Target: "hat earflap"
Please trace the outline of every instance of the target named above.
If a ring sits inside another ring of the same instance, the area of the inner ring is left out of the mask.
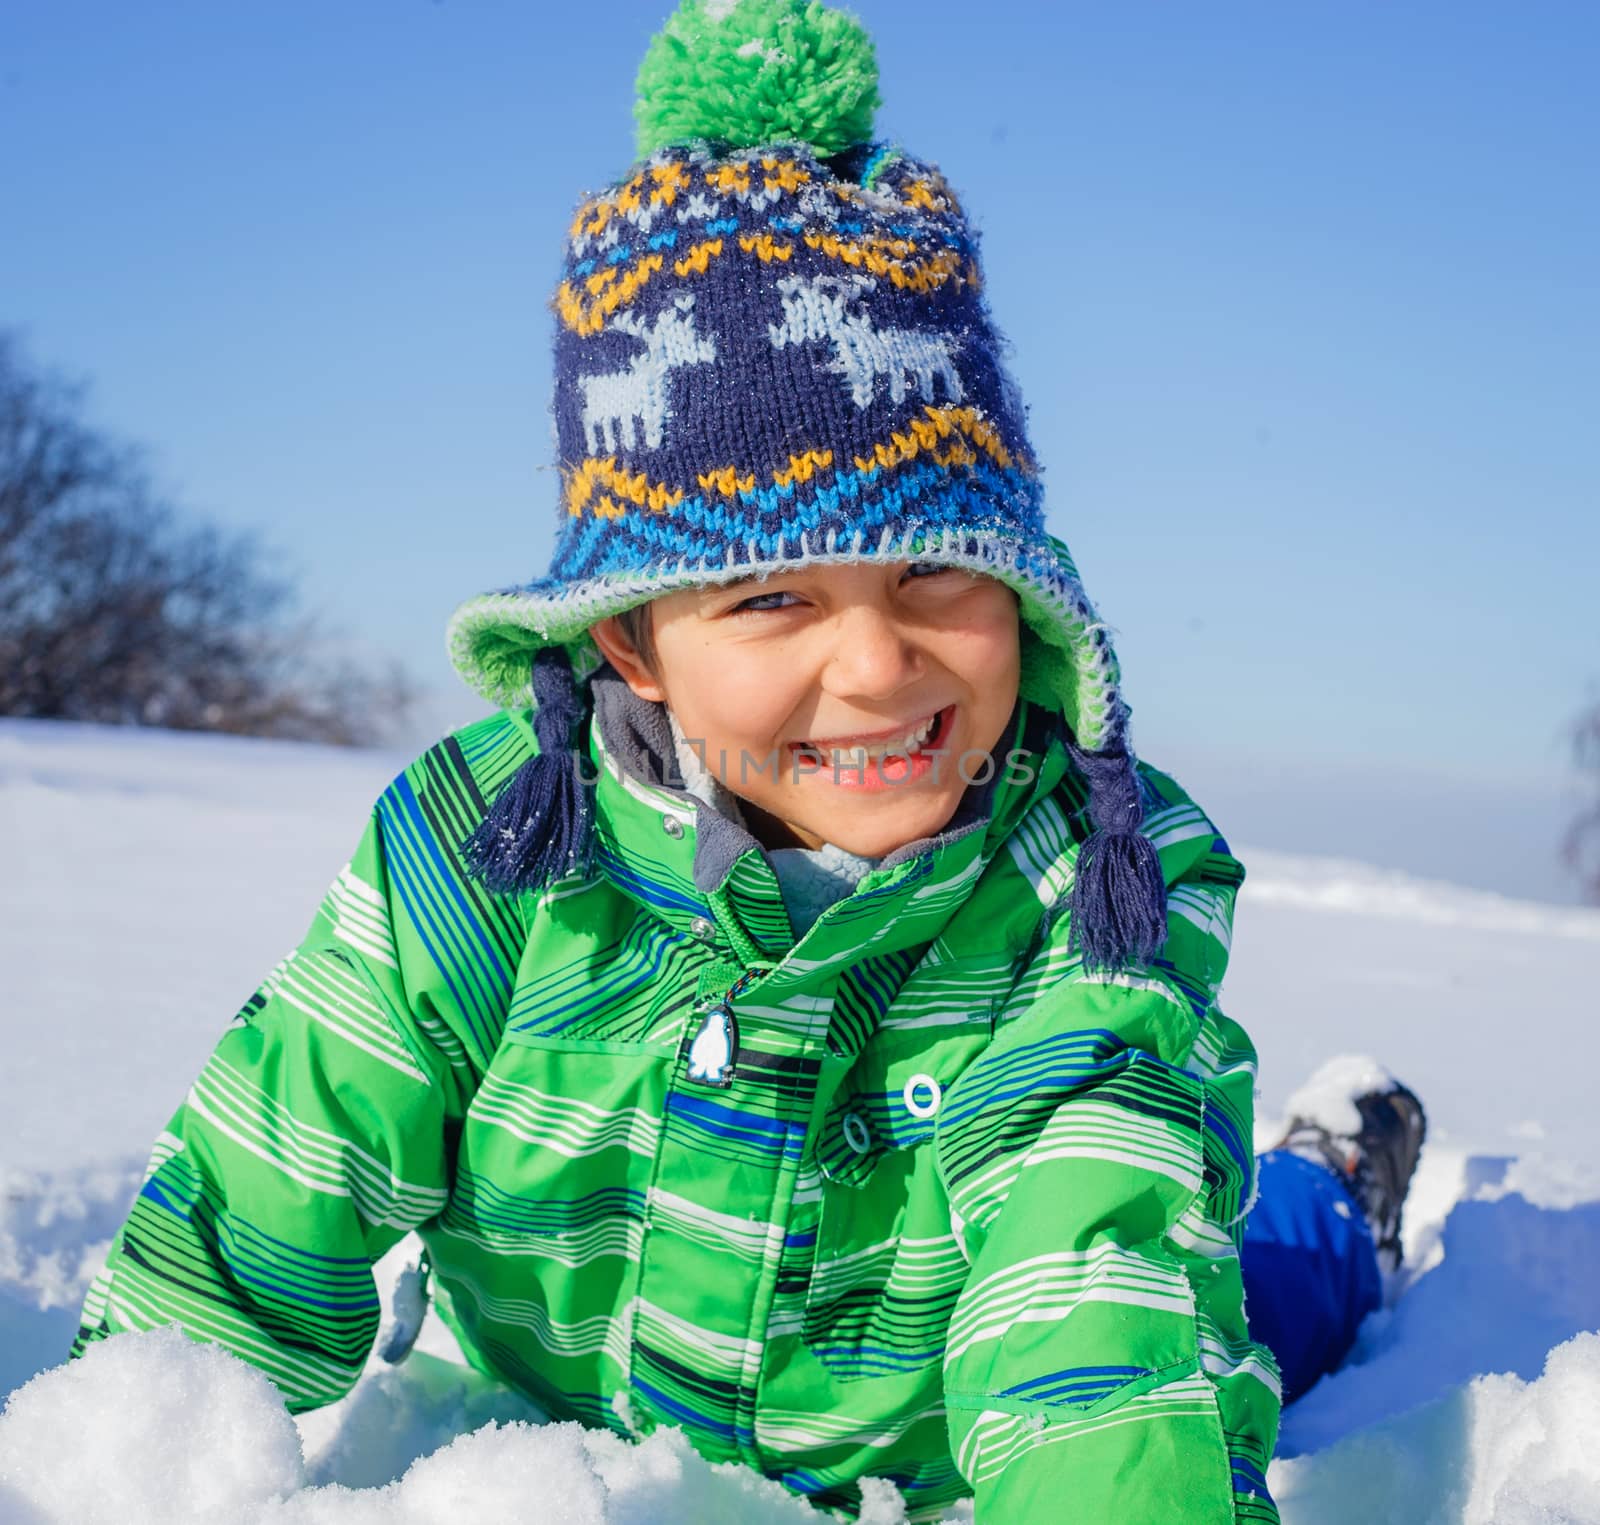
[[[1154,843],[1141,832],[1143,809],[1133,757],[1123,746],[1100,752],[1083,750],[1065,726],[1068,754],[1090,788],[1089,814],[1095,828],[1080,847],[1070,897],[1070,951],[1082,951],[1085,969],[1115,971],[1155,956],[1167,938],[1165,879]]]
[[[532,686],[536,710],[532,720],[539,753],[519,768],[496,799],[483,822],[461,846],[469,875],[497,895],[537,890],[571,872],[588,873],[594,845],[593,814],[588,785],[582,781],[570,750],[572,733],[584,712],[569,658],[561,646],[548,646],[535,653],[532,666]]]

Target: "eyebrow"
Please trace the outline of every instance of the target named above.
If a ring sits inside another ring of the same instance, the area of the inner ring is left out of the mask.
[[[715,597],[727,592],[772,580],[796,575],[801,569],[776,569],[766,574],[748,574],[738,578],[721,581],[706,585],[703,590],[706,595]]]

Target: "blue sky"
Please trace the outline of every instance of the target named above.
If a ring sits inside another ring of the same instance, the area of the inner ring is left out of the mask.
[[[1141,753],[1333,759],[1520,780],[1562,766],[1568,722],[1600,688],[1600,428],[1598,8],[1578,3],[1044,3],[862,0],[883,69],[879,131],[940,162],[983,227],[991,304],[1011,340],[1050,494],[1050,515],[1118,638]],[[572,204],[628,166],[632,75],[666,0],[617,0],[600,7],[410,0],[193,4],[12,0],[0,21],[0,323],[21,328],[34,358],[91,380],[94,418],[152,448],[160,479],[196,511],[258,530],[302,573],[307,597],[364,649],[399,654],[437,691],[441,719],[481,712],[444,661],[443,625],[457,601],[544,570],[556,520],[547,405],[550,293]]]

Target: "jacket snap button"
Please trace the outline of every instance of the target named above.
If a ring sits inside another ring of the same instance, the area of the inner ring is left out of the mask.
[[[706,918],[697,916],[690,921],[689,929],[696,938],[707,941],[715,940],[716,928],[714,923]]]
[[[903,1098],[906,1109],[914,1118],[923,1119],[931,1118],[937,1114],[942,1098],[942,1088],[937,1080],[925,1074],[915,1074],[907,1082],[903,1091]]]
[[[681,821],[671,815],[663,815],[662,820],[662,826],[666,834],[674,838],[681,838],[684,834],[684,827]]]
[[[846,1143],[856,1154],[865,1154],[871,1149],[871,1135],[866,1124],[859,1114],[851,1111],[842,1118],[842,1130]]]

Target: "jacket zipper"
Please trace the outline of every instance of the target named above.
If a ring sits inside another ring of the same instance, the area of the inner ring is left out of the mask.
[[[724,891],[717,890],[708,895],[715,922],[734,945],[739,963],[714,965],[701,973],[701,991],[695,1010],[705,1013],[688,1045],[686,1076],[690,1081],[723,1089],[733,1086],[739,1045],[738,1021],[732,1003],[747,988],[771,972],[775,966],[763,961],[762,952],[734,915]],[[736,976],[720,995],[709,995],[710,1007],[706,1007],[708,981],[713,988],[737,968]]]

